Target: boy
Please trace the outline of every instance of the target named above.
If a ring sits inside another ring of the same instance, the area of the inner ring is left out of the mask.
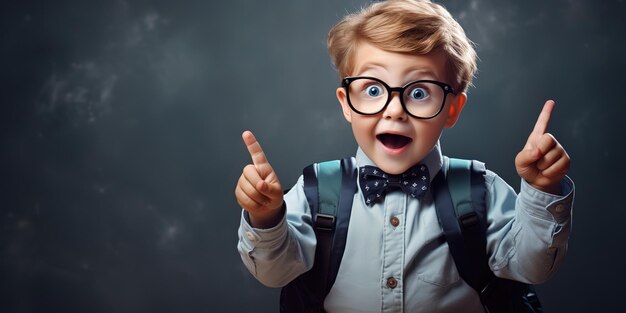
[[[430,182],[448,161],[441,153],[439,138],[443,129],[454,126],[467,99],[466,92],[475,71],[475,52],[460,26],[442,6],[425,0],[376,2],[356,14],[348,15],[330,31],[328,43],[330,55],[343,80],[336,92],[344,117],[351,125],[359,147],[355,157],[359,172],[375,170],[394,175],[421,168],[425,180]],[[460,279],[438,222],[433,197],[427,184],[419,194],[408,194],[399,189],[389,189],[383,197],[366,195],[367,183],[360,177],[354,198],[344,255],[334,284],[324,302],[326,312],[484,312],[477,293]],[[555,102],[547,101],[524,147],[515,158],[516,169],[523,181],[519,195],[492,171],[486,172],[487,246],[489,266],[496,276],[534,284],[546,281],[558,268],[565,255],[571,222],[574,183],[566,176],[571,161],[565,150],[552,135],[545,133]],[[254,163],[245,167],[235,190],[237,201],[243,209],[238,248],[245,265],[258,280],[270,287],[284,286],[313,266],[316,240],[301,177],[293,188],[284,196],[280,182],[252,133],[245,131],[242,136]]]

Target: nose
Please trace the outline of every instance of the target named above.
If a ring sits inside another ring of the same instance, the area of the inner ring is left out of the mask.
[[[408,115],[405,111],[400,101],[400,94],[396,93],[392,97],[389,104],[388,104],[383,113],[383,117],[386,119],[403,121],[408,119]]]

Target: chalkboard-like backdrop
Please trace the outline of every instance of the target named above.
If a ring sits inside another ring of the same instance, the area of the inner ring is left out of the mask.
[[[242,130],[253,129],[286,187],[294,183],[305,164],[353,154],[357,146],[333,96],[338,80],[325,51],[325,34],[341,16],[361,6],[365,1],[270,1],[47,1],[3,1],[0,12],[0,312],[277,312],[277,291],[260,286],[244,269],[235,248],[240,213],[233,196],[234,185],[249,156],[240,138]],[[573,158],[571,174],[578,186],[569,258],[554,279],[539,288],[547,312],[613,311],[622,307],[626,276],[623,233],[626,213],[621,203],[624,187],[624,74],[626,70],[626,5],[623,1],[473,1],[442,1],[458,19],[476,44],[480,58],[478,75],[461,119],[455,128],[444,133],[442,145],[446,154],[483,160],[514,186],[519,186],[512,162],[546,98],[558,101],[551,127]]]

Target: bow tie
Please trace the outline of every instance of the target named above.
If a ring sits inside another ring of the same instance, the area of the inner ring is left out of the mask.
[[[406,172],[397,175],[387,174],[377,167],[371,166],[367,166],[361,167],[359,173],[360,187],[365,199],[367,205],[372,205],[375,203],[383,201],[386,194],[391,188],[399,188],[412,197],[420,197],[427,191],[430,182],[429,177],[429,172],[427,166],[419,164],[409,168]]]

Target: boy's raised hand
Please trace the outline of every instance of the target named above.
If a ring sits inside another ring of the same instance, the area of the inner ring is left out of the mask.
[[[245,131],[242,135],[243,140],[246,145],[252,159],[253,164],[249,164],[245,166],[235,189],[235,194],[238,204],[248,212],[251,225],[258,228],[268,228],[276,225],[282,217],[281,212],[283,204],[283,192],[282,187],[276,174],[267,159],[260,145],[254,136],[251,131]]]
[[[544,105],[543,109],[539,116],[534,128],[529,137],[523,149],[517,155],[515,159],[515,163],[517,171],[520,177],[536,188],[549,193],[556,194],[560,194],[560,182],[567,173],[570,165],[570,159],[566,151],[559,143],[554,136],[546,132],[552,111],[555,105],[554,101],[548,100]]]

